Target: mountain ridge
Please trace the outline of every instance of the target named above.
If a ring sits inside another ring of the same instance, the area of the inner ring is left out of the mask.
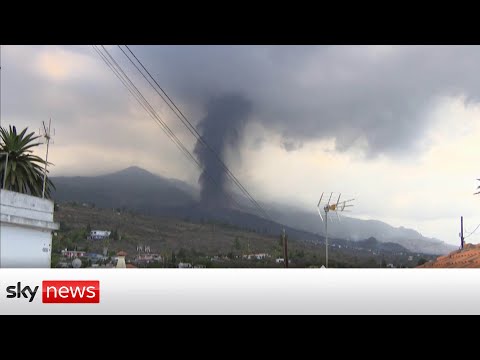
[[[198,189],[180,180],[157,175],[137,166],[132,166],[109,174],[94,176],[71,176],[51,177],[57,189],[53,193],[53,198],[57,201],[92,203],[100,207],[129,209],[149,215],[166,215],[193,219],[199,221],[210,218],[237,224],[237,225],[271,231],[277,231],[280,224],[284,224],[292,235],[305,237],[309,241],[319,242],[323,237],[323,227],[316,213],[285,206],[264,205],[275,220],[275,224],[254,214],[253,208],[250,213],[236,211],[229,209],[207,210],[198,203]],[[403,227],[396,228],[378,220],[364,220],[342,217],[341,225],[335,223],[329,224],[329,237],[357,241],[373,237],[381,243],[395,243],[411,251],[441,255],[451,251],[455,248],[439,240],[424,237],[417,231]],[[243,204],[248,200],[241,198]]]

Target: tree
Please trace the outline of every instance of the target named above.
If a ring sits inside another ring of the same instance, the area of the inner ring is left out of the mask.
[[[236,250],[240,250],[241,249],[241,245],[239,240],[238,237],[236,237],[234,243],[234,247]]]
[[[26,128],[18,135],[15,126],[9,126],[8,130],[0,126],[0,158],[0,182],[3,186],[5,170],[5,166],[7,166],[5,184],[5,189],[17,192],[29,194],[36,196],[42,196],[45,160],[33,154],[31,149],[41,144],[35,141],[40,136],[34,136],[34,132],[25,135],[28,128]],[[45,197],[50,198],[52,189],[55,189],[54,185],[47,176],[45,187]],[[8,164],[7,157],[6,153],[8,153]]]
[[[177,254],[178,259],[181,261],[185,261],[187,257],[187,253],[185,249],[184,248],[180,248],[180,249]]]

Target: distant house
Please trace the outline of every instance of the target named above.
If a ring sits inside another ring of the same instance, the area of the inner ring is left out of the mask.
[[[390,263],[391,264],[387,264],[387,268],[395,268],[395,266],[394,265]]]
[[[270,256],[269,255],[265,253],[259,253],[257,254],[253,254],[243,255],[243,258],[245,258],[249,260],[255,259],[257,260],[261,260],[266,258]]]
[[[86,252],[85,251],[69,250],[65,249],[61,251],[61,254],[65,257],[69,258],[84,257],[86,256]]]
[[[148,253],[146,254],[140,254],[136,255],[134,261],[137,263],[142,263],[159,262],[163,261],[161,255],[157,254],[152,254]]]
[[[278,258],[275,260],[277,264],[280,263],[284,263],[285,262],[284,258]]]
[[[102,240],[110,237],[111,233],[111,231],[101,230],[92,230],[89,235],[88,239],[95,240]]]
[[[136,247],[137,252],[141,252],[150,253],[151,251],[150,246],[144,245],[146,246],[138,245],[137,244],[137,249]]]
[[[178,264],[178,268],[192,268],[192,264],[188,263],[185,263],[181,262]]]

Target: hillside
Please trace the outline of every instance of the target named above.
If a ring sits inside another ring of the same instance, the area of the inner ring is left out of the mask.
[[[466,244],[464,249],[460,249],[453,252],[447,255],[439,257],[418,267],[422,268],[480,268],[480,244],[475,245],[471,244]]]
[[[414,230],[403,227],[395,227],[377,220],[363,220],[342,216],[341,222],[336,221],[329,223],[329,232],[333,237],[356,241],[368,238],[373,237],[382,242],[396,243],[414,252],[421,252],[431,254],[445,254],[452,251],[456,248],[439,240],[426,237]],[[312,212],[307,212],[303,210],[281,206],[270,206],[270,211],[275,218],[289,225],[311,232],[318,233],[322,233],[323,229],[318,216],[314,209],[315,204],[312,204]]]
[[[227,209],[207,210],[198,203],[198,189],[178,180],[159,176],[137,167],[131,167],[112,174],[90,177],[53,177],[52,180],[57,187],[52,196],[56,202],[71,202],[95,204],[97,207],[133,210],[148,215],[167,216],[194,221],[219,221],[246,228],[254,229],[271,234],[278,234],[282,222],[286,226],[291,236],[315,242],[323,239],[322,232],[323,228],[313,207],[311,212],[280,205],[262,204],[276,221],[276,224],[255,215],[253,208],[250,213]],[[434,254],[446,254],[455,248],[437,240],[424,237],[416,231],[402,227],[396,228],[377,220],[365,220],[343,217],[341,223],[333,222],[328,226],[332,238],[356,241],[373,237],[382,243],[397,243],[412,252]],[[249,205],[246,199],[238,198],[241,203]]]
[[[400,253],[401,252],[408,252],[408,249],[398,244],[394,243],[386,242],[384,243],[379,241],[373,237],[364,240],[360,240],[356,242],[356,245],[362,248],[377,250],[379,251],[394,252]]]
[[[188,193],[189,186],[181,182],[161,177],[137,167],[131,167],[112,174],[90,177],[57,177],[51,178],[56,187],[52,197],[59,202],[65,202],[92,203],[99,207],[110,208],[128,208],[148,214],[158,213],[158,209],[174,206],[185,206],[194,203],[193,189]]]
[[[283,256],[283,249],[280,242],[279,234],[271,235],[255,230],[238,227],[219,222],[189,221],[168,217],[144,215],[129,211],[120,211],[77,204],[59,203],[55,212],[55,221],[60,222],[60,228],[53,240],[53,253],[56,257],[62,249],[75,249],[102,254],[105,246],[110,256],[123,249],[132,257],[137,253],[137,246],[150,246],[152,252],[160,254],[171,262],[174,256],[178,261],[182,260],[204,265],[208,267],[282,267],[283,263],[277,264],[274,259]],[[379,249],[376,241],[369,240],[359,246],[355,242],[332,239],[330,243],[329,258],[330,267],[380,267],[386,263],[391,263],[398,267],[415,267],[420,258],[428,256],[387,248]],[[287,230],[289,241],[289,256],[292,267],[322,266],[325,262],[325,249],[324,244],[313,243],[300,237],[294,239]],[[114,231],[118,234],[118,240],[86,240],[87,228]],[[259,253],[269,254],[267,258],[261,261],[243,260],[244,255]],[[373,244],[374,248],[368,247]]]

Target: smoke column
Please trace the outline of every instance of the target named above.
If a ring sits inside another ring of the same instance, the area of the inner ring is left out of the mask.
[[[211,100],[207,105],[207,115],[203,118],[199,124],[199,131],[207,144],[217,153],[219,158],[225,162],[224,155],[227,146],[237,147],[240,135],[247,121],[252,109],[250,101],[240,94],[226,94]],[[229,207],[231,201],[227,194],[227,174],[217,158],[208,147],[197,141],[194,152],[202,166],[202,172],[199,178],[199,183],[201,186],[201,201],[204,206],[211,208],[222,208]],[[215,179],[214,183],[211,178]]]

